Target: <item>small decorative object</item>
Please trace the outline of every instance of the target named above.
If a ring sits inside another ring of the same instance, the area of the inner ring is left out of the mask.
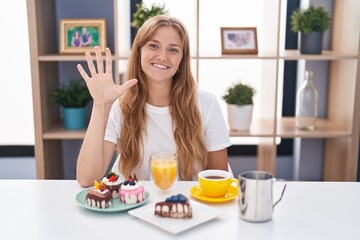
[[[228,117],[229,125],[230,129],[240,131],[244,131],[249,129],[251,123],[253,108],[253,97],[256,92],[254,88],[249,85],[241,83],[238,83],[227,89],[226,95],[223,96],[223,98],[228,105],[227,106]]]
[[[151,17],[158,15],[167,14],[168,12],[169,11],[165,10],[165,4],[161,5],[159,5],[153,4],[150,8],[146,7],[145,7],[143,3],[139,3],[137,4],[136,5],[137,10],[133,15],[133,21],[131,22],[131,26],[135,28],[140,28],[146,20],[150,18]]]
[[[299,88],[297,92],[296,113],[296,127],[301,130],[314,130],[318,112],[318,92],[314,84],[313,73],[310,69],[305,71],[305,76],[304,80]]]
[[[294,32],[300,32],[301,36],[300,43],[300,54],[321,54],[322,50],[323,38],[323,33],[329,28],[330,24],[330,17],[328,12],[322,7],[315,8],[315,7],[311,5],[306,9],[298,9],[293,12],[291,18],[291,30]]]
[[[52,98],[53,102],[62,106],[63,107],[64,125],[65,128],[70,130],[81,129],[86,127],[86,109],[85,107],[90,100],[91,100],[91,96],[87,87],[85,83],[81,80],[72,79],[68,85],[64,85],[57,88],[52,92]]]
[[[233,28],[221,27],[221,38],[222,50],[222,54],[258,54],[257,37],[257,30],[255,27],[247,28]]]
[[[106,21],[105,17],[100,19],[60,19],[60,53],[83,53],[89,50],[93,50],[93,46],[99,46],[102,52],[104,52],[107,44],[106,39]]]

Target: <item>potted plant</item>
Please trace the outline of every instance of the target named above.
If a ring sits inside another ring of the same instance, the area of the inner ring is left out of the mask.
[[[235,130],[241,131],[248,130],[250,127],[252,117],[253,107],[253,97],[256,91],[253,87],[247,84],[237,83],[227,89],[226,93],[223,98],[227,104],[228,120],[230,129]]]
[[[136,12],[133,14],[132,19],[133,19],[131,23],[132,28],[131,33],[131,45],[132,45],[138,29],[139,28],[143,25],[143,23],[151,17],[158,15],[166,14],[169,13],[165,9],[165,4],[161,5],[152,4],[151,7],[145,7],[145,6],[142,2],[137,4],[136,5]]]
[[[81,129],[86,127],[86,108],[87,103],[91,100],[91,96],[88,89],[86,85],[83,80],[77,79],[73,79],[66,85],[62,85],[55,89],[52,93],[52,99],[54,103],[62,106],[63,108],[64,124],[64,128],[73,130],[77,129]]]
[[[300,54],[321,54],[323,41],[323,35],[325,31],[329,28],[330,24],[330,17],[328,12],[322,7],[317,7],[317,8],[311,5],[306,9],[298,9],[293,12],[291,16],[291,30],[294,32],[300,32]]]
[[[131,22],[131,26],[135,28],[140,28],[146,20],[147,20],[151,17],[158,15],[166,14],[168,13],[166,9],[165,11],[165,4],[161,5],[152,4],[150,8],[144,6],[143,3],[139,3],[137,4],[136,5],[136,11],[133,15],[133,21]]]

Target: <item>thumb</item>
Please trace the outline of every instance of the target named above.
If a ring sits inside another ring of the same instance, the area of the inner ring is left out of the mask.
[[[120,94],[122,94],[128,89],[137,83],[139,81],[136,79],[133,79],[129,80],[125,82],[120,86],[119,87],[118,89]]]

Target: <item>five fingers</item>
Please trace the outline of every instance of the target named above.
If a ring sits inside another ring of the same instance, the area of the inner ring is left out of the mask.
[[[93,77],[97,74],[105,73],[104,72],[104,68],[103,59],[100,48],[97,46],[93,49],[95,49],[96,62],[97,66],[97,72],[93,62],[91,54],[87,51],[85,54],[86,59],[87,63],[90,73],[91,77]],[[109,48],[106,48],[106,73],[108,74],[112,74],[112,61],[111,52]],[[86,82],[89,78],[90,79],[89,75],[85,72],[84,68],[79,64],[77,66],[78,70]]]
[[[98,74],[104,73],[104,71],[103,58],[99,47],[96,46],[95,49],[96,60],[97,66],[97,72],[91,56],[90,52],[85,52],[86,59],[90,73],[91,73],[91,77],[87,74],[83,67],[79,64],[77,66],[78,71],[86,82],[92,77],[96,76]],[[112,61],[111,52],[109,48],[106,48],[106,74],[112,74]],[[131,87],[137,83],[137,79],[133,79],[126,81],[124,84],[123,83],[119,89],[121,94]]]

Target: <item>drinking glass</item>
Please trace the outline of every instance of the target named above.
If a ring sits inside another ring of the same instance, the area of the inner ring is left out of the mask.
[[[162,193],[168,193],[178,177],[178,170],[177,157],[178,159],[177,153],[171,152],[158,152],[150,154],[150,162],[149,166],[150,170],[150,179],[157,187]]]

